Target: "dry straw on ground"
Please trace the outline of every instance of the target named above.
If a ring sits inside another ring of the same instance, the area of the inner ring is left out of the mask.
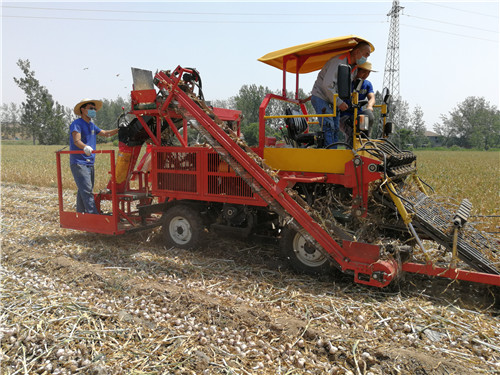
[[[473,284],[409,277],[401,282],[399,289],[381,290],[356,286],[349,277],[335,275],[321,279],[293,274],[276,255],[276,247],[271,244],[247,243],[208,236],[202,248],[192,251],[164,248],[159,231],[113,237],[82,233],[59,229],[55,189],[3,183],[2,188],[2,257],[2,373],[91,374],[336,374],[475,374],[500,372],[500,334],[498,290]],[[75,197],[69,193],[65,198],[69,205]]]
[[[165,247],[158,231],[114,237],[68,231],[59,228],[54,173],[56,156],[46,148],[51,161],[35,156],[39,164],[27,170],[22,151],[7,148],[7,162],[2,148],[2,288],[1,367],[4,374],[307,374],[475,374],[500,372],[499,289],[475,284],[408,276],[391,290],[380,290],[354,285],[350,277],[335,274],[322,279],[292,274],[278,256],[275,244],[250,243],[207,236],[202,248],[192,252]],[[498,166],[492,171],[487,168],[475,169],[473,176],[482,182],[481,187],[461,196],[469,197],[480,215],[498,215],[498,195],[492,193],[491,181],[498,181]],[[432,184],[447,179],[447,184],[437,190],[454,188],[460,183],[452,178],[459,173],[429,172],[428,153],[422,159],[424,178]],[[66,205],[74,204],[74,191],[68,191],[64,198]],[[98,187],[107,183],[106,169],[99,175]],[[5,181],[26,182],[53,188],[14,184]],[[498,228],[498,222],[493,220],[486,225],[492,232]]]

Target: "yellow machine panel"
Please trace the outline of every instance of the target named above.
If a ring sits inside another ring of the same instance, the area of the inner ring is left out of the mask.
[[[265,163],[274,169],[284,171],[327,173],[343,174],[347,162],[353,159],[353,152],[349,150],[315,149],[311,148],[264,148],[264,159]]]

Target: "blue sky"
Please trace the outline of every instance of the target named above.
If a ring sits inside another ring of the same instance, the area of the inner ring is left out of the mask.
[[[375,89],[382,90],[390,21],[387,16],[393,1],[312,2],[298,1],[294,2],[157,2],[149,3],[127,2],[2,2],[2,103],[22,103],[25,94],[14,84],[13,77],[21,77],[21,72],[16,63],[18,59],[29,59],[38,79],[61,104],[72,108],[81,98],[92,97],[113,99],[119,96],[128,97],[132,83],[130,68],[135,67],[155,71],[159,69],[173,69],[179,65],[197,68],[202,76],[205,99],[226,99],[237,94],[243,84],[256,84],[279,90],[282,77],[280,71],[256,60],[268,52],[295,45],[331,37],[353,34],[369,39],[376,48],[370,59],[378,73],[372,73],[370,77]],[[413,109],[417,104],[423,109],[426,126],[430,131],[441,114],[446,114],[468,96],[483,96],[493,105],[499,106],[499,1],[470,2],[400,1],[404,9],[400,19],[400,93]],[[300,87],[309,92],[318,73],[311,73],[301,78]],[[293,87],[293,78],[289,77],[289,87]]]

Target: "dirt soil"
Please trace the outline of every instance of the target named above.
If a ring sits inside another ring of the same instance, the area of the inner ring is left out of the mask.
[[[2,183],[2,285],[1,374],[353,374],[500,374],[499,288],[408,275],[392,288],[382,290],[355,285],[351,277],[333,272],[329,277],[317,278],[293,273],[278,256],[277,246],[269,242],[244,242],[207,233],[202,247],[195,250],[165,248],[159,229],[116,237],[59,229],[56,189]]]

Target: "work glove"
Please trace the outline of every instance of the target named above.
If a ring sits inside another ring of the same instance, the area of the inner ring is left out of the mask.
[[[85,155],[90,156],[92,154],[93,150],[94,149],[90,146],[86,145],[83,150],[85,154]]]

